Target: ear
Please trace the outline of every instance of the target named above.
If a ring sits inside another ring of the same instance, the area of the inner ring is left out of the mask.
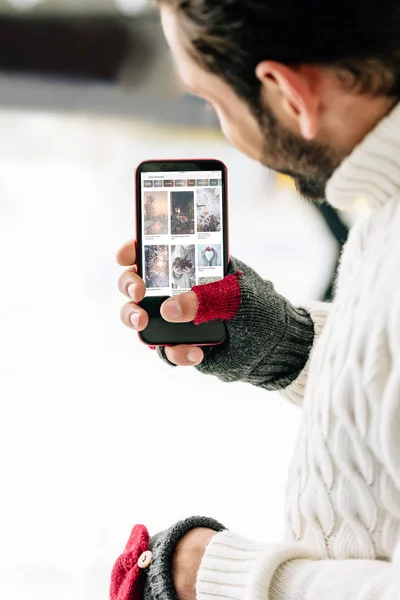
[[[307,77],[308,71],[296,70],[277,62],[271,61],[264,61],[256,66],[256,75],[264,87],[269,91],[273,91],[279,95],[282,109],[292,120],[296,121],[298,128],[305,139],[310,140],[315,138],[318,132],[319,124],[319,108],[320,102],[318,97],[313,89],[311,77]]]

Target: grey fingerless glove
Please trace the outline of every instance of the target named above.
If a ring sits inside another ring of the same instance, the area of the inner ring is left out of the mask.
[[[314,324],[308,312],[300,308],[296,308],[287,300],[276,292],[271,282],[263,280],[255,271],[237,259],[231,258],[228,275],[222,281],[192,288],[197,296],[199,305],[195,323],[197,324],[221,318],[225,323],[227,330],[227,340],[220,346],[206,348],[204,360],[197,368],[202,373],[213,375],[226,382],[244,381],[268,390],[276,390],[285,388],[297,378],[307,362],[314,339]],[[165,361],[169,362],[165,355],[164,347],[157,351]]]
[[[110,600],[117,600],[174,600],[178,600],[173,586],[172,571],[172,558],[178,543],[182,537],[194,528],[207,528],[219,532],[227,529],[217,521],[206,517],[191,517],[177,523],[169,529],[149,539],[148,531],[143,525],[139,525],[134,528],[123,553],[116,562],[112,570],[110,590]]]

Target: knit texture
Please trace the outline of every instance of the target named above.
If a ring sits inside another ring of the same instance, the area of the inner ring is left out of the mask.
[[[304,368],[296,379],[288,386],[281,390],[282,395],[292,403],[302,407],[308,376],[312,354],[317,346],[317,342],[321,335],[327,319],[331,311],[332,305],[331,303],[318,302],[311,302],[302,306],[310,316],[314,324],[314,336],[313,347],[308,360]]]
[[[379,560],[322,560],[301,544],[259,544],[227,530],[213,537],[208,546],[197,576],[196,589],[197,600],[214,600],[220,596],[228,600],[400,600],[400,591],[398,575],[395,569],[400,568],[400,563],[391,563]]]
[[[252,600],[268,600],[268,590],[277,568],[288,560],[295,558],[313,558],[312,553],[298,544],[267,545],[253,542],[241,536],[229,531],[225,531],[213,537],[207,547],[206,552],[198,573],[196,585],[197,600],[211,600],[220,597],[233,600],[238,600],[248,598]],[[273,560],[269,560],[273,555]]]
[[[288,479],[286,509],[286,539],[288,555],[282,556],[282,546],[269,546],[254,559],[242,551],[243,562],[227,545],[216,546],[218,538],[226,540],[223,533],[215,537],[206,552],[198,578],[198,597],[205,600],[217,597],[259,600],[400,600],[400,221],[400,105],[398,105],[341,165],[328,184],[328,202],[342,209],[364,197],[369,203],[372,213],[353,228],[342,257],[335,299],[326,318],[321,315],[322,331],[315,343],[309,363],[300,373],[301,385],[293,382],[299,404],[303,400],[302,422]],[[292,547],[296,549],[312,553],[312,557],[300,556]],[[242,586],[236,586],[237,570],[242,574]],[[211,573],[216,554],[220,567]],[[212,588],[208,587],[211,576]]]
[[[118,559],[113,568],[111,576],[110,593],[110,600],[140,600],[142,594],[143,582],[142,571],[138,565],[138,561],[142,553],[149,549],[149,535],[147,529],[141,525],[136,525],[133,529],[130,537],[122,555]]]
[[[223,280],[206,285],[195,286],[191,289],[197,295],[198,307],[196,317],[194,321],[195,325],[215,320],[220,320],[229,321],[235,317],[239,311],[241,300],[241,291],[238,279],[243,273],[239,272],[237,274],[226,276]]]
[[[178,600],[173,585],[171,564],[173,555],[177,545],[181,538],[194,528],[205,528],[212,529],[217,532],[222,532],[225,528],[219,522],[213,519],[205,517],[191,517],[177,523],[167,530],[152,537],[150,541],[150,548],[153,553],[152,563],[145,573],[144,594],[144,600]]]
[[[223,345],[205,349],[204,361],[196,368],[202,373],[213,375],[226,382],[243,381],[268,390],[282,389],[290,385],[299,375],[306,365],[314,339],[314,323],[308,312],[302,308],[295,308],[291,303],[276,292],[271,282],[263,280],[254,270],[235,258],[231,258],[228,277],[229,284],[236,298],[238,286],[240,286],[240,305],[236,315],[230,320],[225,321],[228,337]],[[220,284],[217,294],[211,296],[217,296],[220,316],[222,310],[230,309],[229,294],[224,305],[224,286]],[[166,360],[164,349],[160,349],[159,354]],[[203,291],[205,299],[208,292]],[[240,271],[240,277],[235,276]]]

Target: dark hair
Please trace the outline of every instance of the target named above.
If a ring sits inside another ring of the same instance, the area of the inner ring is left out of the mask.
[[[351,85],[360,93],[400,97],[400,0],[259,0],[158,0],[159,4],[168,5],[177,12],[189,49],[199,64],[220,76],[233,87],[236,92],[254,107],[259,103],[260,85],[255,75],[255,65],[264,60],[274,60],[291,66],[310,64],[332,67],[336,69],[344,84]]]

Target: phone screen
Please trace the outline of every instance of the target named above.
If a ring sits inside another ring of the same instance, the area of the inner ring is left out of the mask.
[[[221,170],[216,171],[150,172],[141,173],[142,262],[143,276],[147,290],[147,296],[172,296],[189,290],[194,286],[221,280],[224,276],[224,266],[225,262],[223,236],[224,226],[223,195],[223,174]]]

